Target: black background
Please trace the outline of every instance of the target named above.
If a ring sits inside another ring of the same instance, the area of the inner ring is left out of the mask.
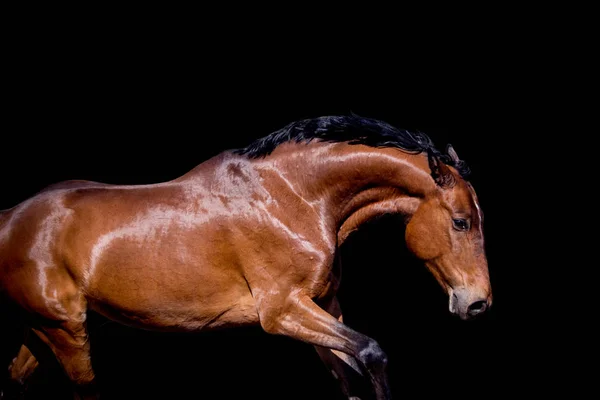
[[[542,266],[531,241],[543,228],[529,211],[544,186],[537,177],[536,154],[545,143],[556,115],[551,99],[558,83],[550,85],[527,50],[472,47],[462,51],[447,43],[421,51],[417,57],[392,46],[381,47],[377,41],[337,47],[346,40],[308,44],[296,42],[273,46],[277,51],[258,49],[252,39],[219,45],[206,38],[199,40],[132,29],[117,33],[100,24],[98,30],[81,35],[57,27],[19,39],[9,58],[10,72],[4,75],[5,103],[0,152],[1,208],[10,208],[49,184],[68,179],[83,179],[120,184],[141,184],[172,180],[222,150],[240,147],[297,119],[352,112],[386,121],[398,127],[423,131],[442,149],[449,141],[472,169],[472,180],[485,215],[485,235],[495,303],[488,315],[466,323],[449,315],[446,297],[430,275],[404,251],[401,230],[393,218],[383,219],[358,232],[343,249],[344,275],[340,296],[348,325],[377,339],[389,356],[391,389],[396,398],[426,398],[454,393],[468,399],[495,394],[533,396],[558,391],[568,380],[557,360],[560,345],[547,346],[548,337],[558,329],[559,321],[544,310],[539,297],[547,294],[540,280]],[[182,398],[341,399],[334,382],[310,346],[250,329],[190,335],[155,333],[131,329],[91,316],[93,360],[105,399],[146,398]],[[29,398],[68,398],[64,380],[56,368],[46,367],[34,376]]]

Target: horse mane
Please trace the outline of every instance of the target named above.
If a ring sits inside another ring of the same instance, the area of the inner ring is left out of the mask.
[[[291,123],[281,129],[255,141],[244,148],[235,150],[234,153],[252,158],[259,158],[267,156],[279,145],[283,143],[293,141],[297,143],[303,142],[307,143],[315,139],[328,142],[346,142],[350,144],[361,144],[373,147],[394,147],[412,154],[418,154],[422,152],[429,152],[438,157],[446,164],[455,167],[462,177],[466,180],[470,172],[469,168],[463,160],[455,162],[452,158],[436,149],[432,140],[425,134],[421,132],[413,132],[403,129],[399,129],[383,121],[359,116],[355,114],[347,116],[324,116],[312,119],[299,120]]]

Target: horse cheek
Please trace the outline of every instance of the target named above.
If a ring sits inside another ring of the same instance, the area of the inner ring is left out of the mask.
[[[435,214],[421,211],[416,213],[408,224],[406,228],[405,238],[408,249],[418,258],[422,260],[430,260],[442,255],[443,243],[440,243],[440,238],[431,227],[435,225],[433,219],[437,218]]]

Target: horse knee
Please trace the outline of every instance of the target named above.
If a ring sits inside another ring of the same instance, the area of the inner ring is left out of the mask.
[[[371,339],[363,344],[358,352],[357,357],[361,363],[370,369],[373,368],[385,368],[387,365],[388,359],[386,354],[375,340]]]

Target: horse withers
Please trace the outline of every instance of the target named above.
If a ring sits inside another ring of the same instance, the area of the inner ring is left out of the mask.
[[[91,309],[114,321],[145,329],[188,332],[259,324],[268,333],[283,335],[314,345],[323,361],[340,381],[341,390],[351,399],[354,391],[348,367],[369,378],[377,400],[391,399],[386,370],[387,356],[375,340],[344,325],[336,293],[341,279],[337,251],[352,232],[381,214],[402,214],[406,223],[404,238],[408,249],[425,265],[449,296],[449,311],[467,320],[490,308],[492,297],[482,231],[483,216],[473,186],[466,180],[467,168],[450,145],[442,154],[426,135],[397,129],[383,122],[354,115],[324,117],[294,122],[242,149],[222,152],[172,181],[146,185],[114,185],[85,181],[68,181],[51,186],[0,215],[0,286],[5,302],[17,308],[24,325],[52,350],[74,386],[75,398],[91,399],[99,397],[91,361],[86,316]],[[13,343],[4,343],[7,366],[24,340],[16,333]],[[18,325],[5,321],[6,328]]]

